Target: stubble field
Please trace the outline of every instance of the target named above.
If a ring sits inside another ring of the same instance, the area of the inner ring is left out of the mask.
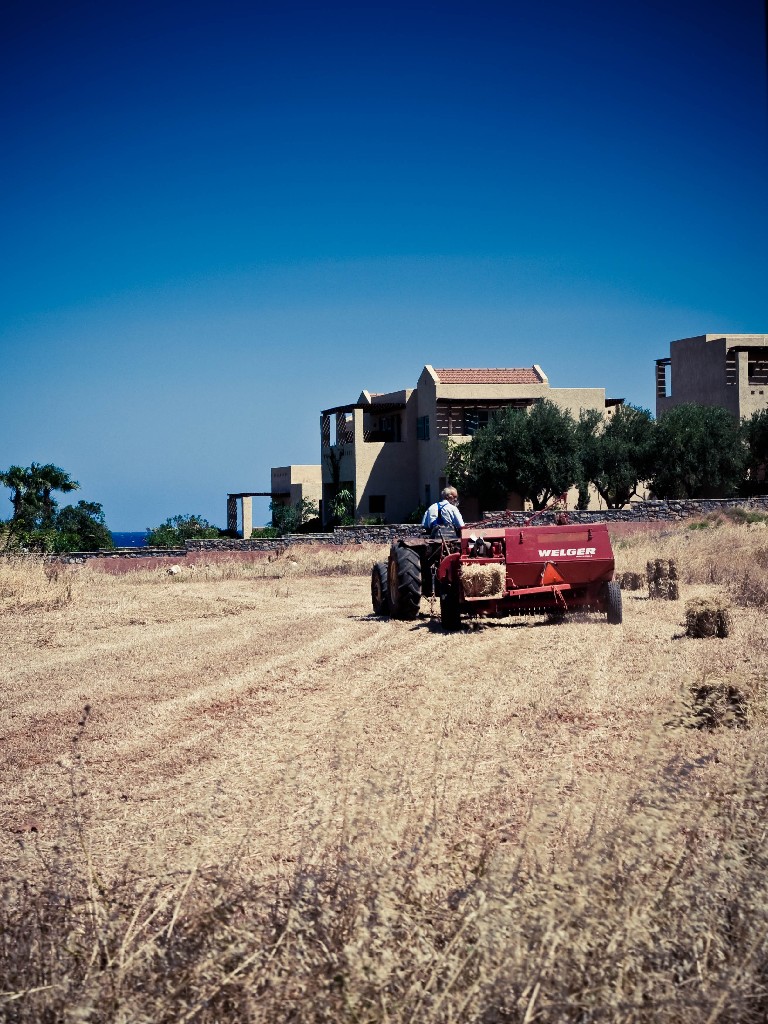
[[[681,602],[649,601],[646,591],[624,592],[624,623],[610,627],[600,615],[578,615],[552,626],[542,617],[477,620],[447,636],[425,600],[416,622],[398,622],[371,615],[368,571],[383,549],[294,549],[278,558],[109,575],[86,567],[58,572],[32,561],[0,565],[0,653],[3,663],[0,828],[4,866],[0,1017],[12,1021],[545,1021],[763,1021],[768,1013],[768,909],[765,868],[768,530],[712,522],[705,528],[619,540],[616,569],[641,572],[650,557],[676,557],[681,570]],[[685,599],[695,596],[729,597],[735,627],[726,639],[697,640],[682,636]]]

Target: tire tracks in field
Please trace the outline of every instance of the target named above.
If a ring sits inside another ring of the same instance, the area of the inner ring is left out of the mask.
[[[251,585],[194,583],[200,602],[175,601],[172,587],[149,588],[128,612],[147,624],[111,623],[95,601],[73,617],[65,648],[36,649],[31,639],[24,647],[30,666],[16,666],[13,691],[5,690],[5,704],[18,713],[6,738],[8,787],[1,806],[4,820],[47,801],[40,814],[41,832],[67,794],[67,772],[55,760],[67,754],[85,698],[95,708],[79,747],[92,796],[94,827],[110,857],[130,843],[138,858],[154,844],[173,858],[178,850],[203,839],[214,846],[250,829],[266,849],[281,842],[280,831],[297,833],[320,798],[332,804],[338,793],[357,791],[376,825],[376,792],[398,787],[404,807],[428,805],[434,778],[450,793],[467,792],[478,820],[483,820],[488,794],[497,793],[507,819],[516,817],[526,792],[547,772],[577,786],[581,774],[628,770],[624,751],[635,721],[656,712],[681,670],[704,663],[727,644],[673,642],[681,609],[626,600],[624,627],[607,626],[604,617],[573,617],[561,625],[545,625],[540,617],[476,621],[449,635],[425,615],[410,623],[370,616],[368,581],[360,577],[294,578],[269,583],[255,598]],[[509,765],[518,773],[513,785],[508,778]]]

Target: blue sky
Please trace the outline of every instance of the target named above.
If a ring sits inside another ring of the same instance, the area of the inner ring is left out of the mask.
[[[319,461],[318,411],[356,398],[360,391],[414,386],[422,366],[543,366],[553,386],[605,386],[610,395],[653,408],[653,362],[674,338],[712,331],[768,331],[768,130],[765,17],[761,0],[519,3],[155,3],[5,2],[0,13],[0,114],[4,128],[0,180],[0,380],[0,465],[56,462],[84,484],[80,497],[102,502],[112,530],[141,529],[178,513],[198,513],[223,526],[227,491],[269,489],[269,466]]]

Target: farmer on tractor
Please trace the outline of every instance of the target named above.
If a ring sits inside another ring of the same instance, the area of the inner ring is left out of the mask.
[[[451,529],[458,533],[465,524],[457,505],[459,500],[456,488],[448,486],[441,491],[441,500],[430,505],[426,511],[422,520],[422,525],[430,536],[438,535],[441,528]]]

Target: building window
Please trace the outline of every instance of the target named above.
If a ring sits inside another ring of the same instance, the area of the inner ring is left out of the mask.
[[[388,415],[382,415],[376,416],[366,411],[364,418],[364,442],[401,442],[402,434],[401,417],[399,413]]]
[[[726,352],[725,365],[725,382],[727,386],[738,386],[738,372],[737,355],[736,350],[731,349]]]
[[[768,383],[768,358],[750,353],[748,357],[748,383],[757,386]]]
[[[489,420],[489,409],[480,407],[471,407],[465,409],[465,416],[463,434],[472,436],[479,430],[487,427]]]
[[[431,486],[428,482],[425,486],[425,504],[428,508],[432,504],[431,499]]]
[[[369,495],[369,514],[385,514],[385,495]]]
[[[417,418],[417,439],[422,440],[430,440],[429,416],[422,416]]]

